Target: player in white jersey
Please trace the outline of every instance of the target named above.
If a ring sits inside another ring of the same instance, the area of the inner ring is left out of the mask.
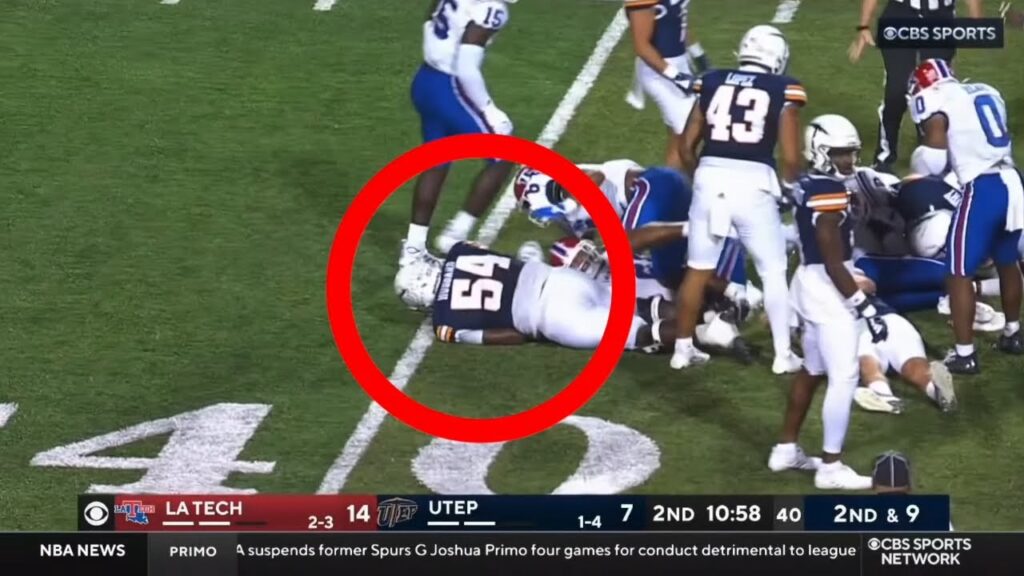
[[[690,24],[689,11],[690,0],[625,0],[625,6],[629,20],[636,57],[634,84],[625,101],[638,110],[644,109],[646,95],[654,100],[668,129],[668,143],[666,151],[666,165],[678,169],[682,167],[680,152],[681,136],[688,116],[696,98],[691,89],[694,75],[702,72],[709,67],[708,59],[700,43],[696,41]]]
[[[420,117],[423,142],[427,143],[450,136],[469,134],[512,134],[512,121],[492,100],[483,77],[482,69],[486,48],[509,21],[508,5],[518,0],[434,0],[423,28],[423,63],[414,78],[411,90],[412,100]],[[455,243],[466,239],[478,219],[490,206],[511,169],[511,163],[493,159],[477,176],[462,208],[434,241],[440,253],[446,253]],[[420,174],[415,186],[410,223],[399,261],[400,268],[432,257],[425,248],[431,219],[450,167],[447,163]]]
[[[964,187],[962,200],[957,209],[947,243],[950,276],[948,286],[956,346],[947,357],[946,363],[952,373],[975,374],[981,372],[973,342],[975,296],[972,280],[981,264],[990,258],[995,262],[1000,277],[1000,293],[1007,324],[996,346],[1001,351],[1017,355],[1024,354],[1024,342],[1019,328],[1023,285],[1018,265],[1021,231],[1024,227],[1024,180],[1013,164],[1005,103],[997,90],[985,84],[962,84],[954,76],[947,62],[932,58],[920,64],[908,82],[908,95],[912,117],[923,135],[918,154],[918,170],[941,176],[950,165]]]

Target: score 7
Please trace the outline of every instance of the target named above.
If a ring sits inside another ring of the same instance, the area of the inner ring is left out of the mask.
[[[633,510],[634,505],[631,503],[624,503],[620,505],[624,512],[622,521],[626,523],[629,519]]]

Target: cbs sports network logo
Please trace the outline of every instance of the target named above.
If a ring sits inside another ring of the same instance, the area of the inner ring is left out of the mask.
[[[916,49],[939,48],[1004,48],[1004,21],[999,18],[972,19],[968,18],[939,19],[919,18],[883,18],[878,21],[876,44],[881,48],[901,48]]]

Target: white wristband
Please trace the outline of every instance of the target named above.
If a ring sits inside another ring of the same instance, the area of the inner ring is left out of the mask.
[[[862,290],[858,290],[855,294],[845,300],[848,307],[852,309],[855,308],[867,300],[867,298],[865,294]]]

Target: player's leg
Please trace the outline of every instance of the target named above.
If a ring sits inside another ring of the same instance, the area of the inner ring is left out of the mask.
[[[790,386],[783,425],[778,444],[773,447],[768,464],[770,469],[775,472],[790,469],[815,470],[821,463],[821,459],[808,457],[798,443],[801,428],[812,403],[814,395],[818,387],[825,379],[825,366],[819,350],[818,333],[818,325],[806,321],[803,336],[803,344],[805,355],[805,365],[796,375]]]
[[[947,254],[949,270],[947,285],[955,343],[955,352],[947,357],[946,364],[952,373],[975,374],[980,372],[973,342],[973,330],[975,311],[975,294],[972,280],[977,270],[990,252],[994,233],[1000,224],[994,216],[998,207],[990,204],[998,204],[995,194],[980,194],[984,201],[976,201],[978,181],[966,184],[962,201],[955,214],[947,244]],[[1006,211],[1004,189],[1002,214],[1004,220]]]
[[[1024,354],[1024,341],[1020,328],[1020,317],[1024,282],[1018,269],[1019,261],[1018,245],[1022,234],[1020,230],[1011,233],[1004,231],[996,247],[994,257],[999,275],[1000,285],[1000,295],[1006,322],[1003,333],[998,340],[997,347],[1000,351],[1017,355]]]
[[[712,236],[709,224],[709,208],[703,199],[711,194],[703,178],[707,173],[705,168],[698,168],[695,180],[694,197],[690,212],[690,226],[687,250],[687,271],[681,283],[676,297],[677,315],[677,335],[674,352],[669,365],[674,369],[680,369],[696,363],[706,362],[710,357],[694,345],[694,338],[704,307],[704,298],[708,283],[714,275],[724,247],[724,237]]]
[[[860,475],[841,461],[843,447],[848,429],[853,399],[859,380],[859,361],[857,350],[859,332],[858,323],[851,318],[838,318],[831,322],[820,326],[818,342],[828,377],[828,385],[822,408],[822,417],[824,433],[822,464],[815,473],[815,485],[820,489],[868,490],[872,485],[870,477]]]
[[[772,370],[777,374],[797,372],[801,365],[801,359],[791,351],[790,310],[789,290],[787,280],[788,261],[785,249],[785,239],[781,229],[781,220],[775,200],[771,195],[755,190],[741,196],[746,206],[745,210],[735,209],[735,224],[741,240],[751,257],[763,284],[764,306],[769,320],[775,355]]]
[[[887,314],[885,318],[888,330],[888,338],[878,347],[886,364],[898,370],[902,378],[923,393],[945,412],[955,410],[957,402],[951,374],[942,362],[928,360],[924,342],[916,327],[907,318],[894,314]]]
[[[884,99],[878,110],[879,120],[879,135],[876,155],[874,160],[876,169],[891,172],[891,165],[897,160],[900,125],[907,108],[906,93],[907,81],[916,65],[915,51],[911,49],[887,49],[881,51],[885,69],[885,80]]]
[[[512,163],[497,159],[491,159],[476,177],[461,210],[450,220],[435,241],[435,247],[442,253],[447,253],[455,243],[466,240],[478,220],[491,205],[512,168]],[[467,98],[463,96],[461,89],[455,79],[451,79],[450,96],[446,106],[446,119],[449,135],[476,134],[498,134],[499,127],[489,125],[482,112]]]
[[[854,394],[854,400],[858,406],[867,411],[898,414],[902,412],[903,406],[902,401],[894,395],[886,375],[888,364],[881,359],[882,354],[880,349],[885,343],[876,344],[872,342],[870,334],[867,330],[862,330],[859,336],[857,348],[860,383]]]
[[[429,257],[426,246],[430,223],[442,189],[451,165],[447,163],[422,172],[417,178],[413,194],[410,223],[400,258],[400,266],[405,266],[421,258]],[[446,102],[446,94],[451,90],[448,76],[425,66],[417,74],[413,82],[411,93],[413,103],[420,117],[422,140],[427,143],[446,137],[448,133],[446,118],[451,102]]]

